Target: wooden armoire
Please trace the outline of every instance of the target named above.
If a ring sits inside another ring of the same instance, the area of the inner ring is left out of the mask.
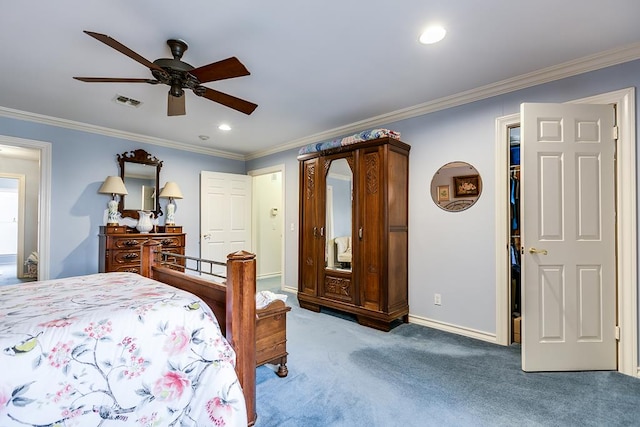
[[[301,307],[315,311],[325,307],[354,314],[360,324],[388,331],[396,320],[408,321],[408,173],[410,146],[396,139],[385,137],[298,156],[300,167],[300,187],[299,272],[298,299]]]

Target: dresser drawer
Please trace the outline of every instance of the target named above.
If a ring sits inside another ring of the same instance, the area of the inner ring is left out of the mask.
[[[286,361],[287,352],[286,349],[286,313],[292,309],[287,306],[281,301],[274,301],[264,309],[257,310],[256,333],[256,366],[281,358]]]
[[[139,264],[125,265],[120,265],[112,266],[112,269],[108,270],[111,272],[121,272],[136,273],[140,274],[140,264],[138,263]]]
[[[169,248],[184,247],[185,244],[184,239],[184,234],[178,234],[180,235],[170,236],[167,235],[163,236],[153,237],[153,240],[159,242],[162,246],[164,250]]]
[[[114,237],[108,236],[108,247],[111,249],[135,249],[140,250],[142,243],[144,243],[145,239],[130,237]]]
[[[112,266],[116,268],[123,266],[139,266],[140,264],[141,253],[140,249],[133,249],[129,250],[109,250],[109,261]]]
[[[186,238],[184,233],[132,233],[126,232],[126,228],[117,226],[107,228],[102,226],[99,238],[99,272],[106,272],[114,271],[123,272],[139,272],[141,267],[141,246],[150,239],[162,245],[162,251],[181,255],[185,255],[185,248]],[[185,258],[169,257],[168,262],[177,265],[169,267],[180,271],[184,270]]]

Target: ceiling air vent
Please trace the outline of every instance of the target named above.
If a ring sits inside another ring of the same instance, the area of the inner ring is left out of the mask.
[[[114,98],[113,101],[118,104],[136,108],[140,106],[143,102],[121,95],[117,94]]]

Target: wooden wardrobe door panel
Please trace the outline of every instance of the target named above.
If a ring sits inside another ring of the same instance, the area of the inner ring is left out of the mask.
[[[300,220],[299,225],[300,229],[299,268],[299,275],[300,279],[299,288],[299,292],[310,295],[316,295],[317,289],[319,263],[323,262],[323,258],[322,254],[318,253],[318,213],[321,195],[319,191],[319,183],[321,171],[319,169],[319,162],[317,158],[304,161],[300,165]]]
[[[409,160],[406,152],[397,151],[392,148],[387,153],[388,162],[387,177],[388,246],[387,251],[387,297],[385,311],[392,312],[405,309],[408,305],[408,184],[408,167]]]
[[[381,287],[382,269],[381,260],[386,238],[383,234],[381,224],[383,220],[382,209],[382,196],[384,186],[380,151],[376,149],[375,151],[363,152],[361,158],[360,181],[359,192],[361,220],[360,224],[362,237],[360,241],[359,261],[360,277],[360,305],[367,309],[374,310],[381,310]]]

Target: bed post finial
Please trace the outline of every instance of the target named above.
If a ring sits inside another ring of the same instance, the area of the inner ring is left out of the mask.
[[[255,328],[256,320],[256,260],[255,254],[244,251],[238,251],[227,256],[226,329],[226,338],[236,350],[237,356],[236,370],[243,388],[249,424],[252,425],[256,419],[256,404],[255,400],[256,390],[255,372],[256,368]],[[229,307],[233,307],[232,311]]]

